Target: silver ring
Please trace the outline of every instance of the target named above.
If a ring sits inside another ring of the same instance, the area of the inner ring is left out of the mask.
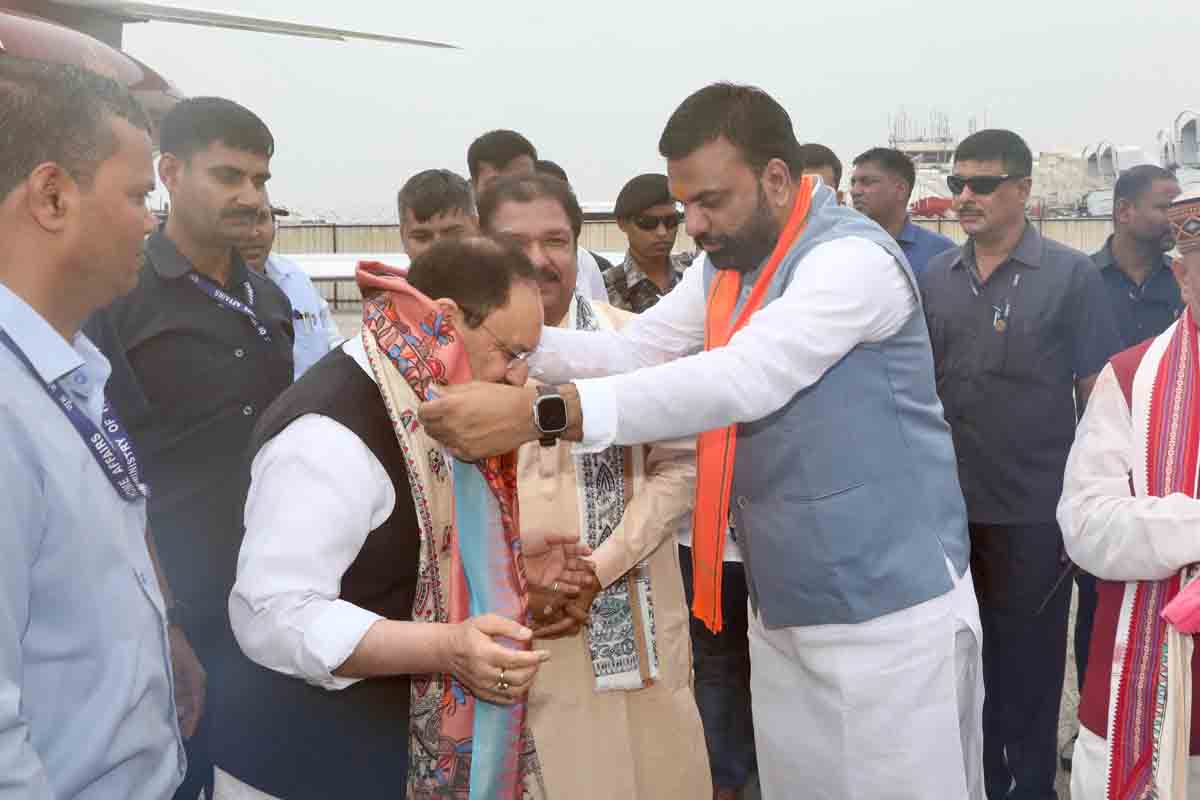
[[[559,582],[555,581],[551,588],[552,592],[554,593],[558,593]]]

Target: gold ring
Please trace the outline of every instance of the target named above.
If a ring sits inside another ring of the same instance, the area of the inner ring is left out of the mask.
[[[558,593],[559,582],[555,581],[552,587],[552,592],[554,593]]]
[[[505,677],[506,669],[502,667],[499,674],[498,681],[500,683],[505,683]]]
[[[510,688],[510,684],[505,681],[501,680],[497,682],[495,688],[497,692],[504,693]]]

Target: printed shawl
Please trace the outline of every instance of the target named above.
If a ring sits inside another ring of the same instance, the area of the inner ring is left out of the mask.
[[[1108,724],[1107,795],[1108,800],[1139,800],[1186,797],[1192,695],[1191,676],[1192,638],[1164,620],[1164,608],[1196,574],[1192,566],[1165,580],[1126,583],[1114,649]],[[1197,330],[1190,311],[1151,344],[1135,373],[1131,396],[1131,412],[1139,454],[1131,480],[1136,497],[1162,497],[1178,492],[1196,498],[1200,415],[1200,366],[1197,362]]]
[[[419,622],[456,623],[481,613],[495,613],[528,624],[525,578],[519,556],[515,456],[511,454],[472,464],[452,461],[424,431],[417,417],[418,403],[436,396],[436,386],[470,381],[469,363],[458,335],[434,303],[408,284],[401,271],[382,264],[363,262],[357,270],[360,288],[382,291],[364,304],[363,342],[403,452],[421,528],[420,566],[412,619]],[[525,705],[501,706],[478,700],[453,675],[425,675],[412,677],[408,797],[459,800],[523,800],[544,796],[533,741],[525,726]],[[516,642],[504,641],[511,648],[527,647]]]
[[[715,632],[719,632],[723,625],[721,596],[725,536],[729,521],[729,507],[737,442],[737,424],[699,434],[697,442],[697,479],[693,531],[694,615]],[[749,297],[735,318],[738,301],[742,293],[742,273],[732,270],[722,270],[714,282],[708,296],[705,329],[705,351],[724,347],[762,305],[776,271],[788,252],[801,236],[806,224],[815,180],[810,176],[802,179],[797,191],[795,203],[773,251],[758,276]]]
[[[587,639],[597,691],[630,690],[643,688],[658,678],[659,664],[654,631],[653,597],[648,565],[642,561],[624,577],[598,594],[592,605]],[[594,550],[609,538],[624,518],[626,504],[632,492],[633,455],[628,448],[614,446],[600,452],[576,457],[576,484],[580,493],[580,529],[586,537],[587,544]],[[567,328],[593,331],[599,329],[596,314],[588,300],[577,294],[567,322]]]

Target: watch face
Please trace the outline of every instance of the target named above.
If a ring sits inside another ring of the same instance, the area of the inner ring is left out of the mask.
[[[535,423],[542,433],[553,434],[561,433],[567,429],[567,416],[565,400],[559,395],[538,397],[536,405]]]

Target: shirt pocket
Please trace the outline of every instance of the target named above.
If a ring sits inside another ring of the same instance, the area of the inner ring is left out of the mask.
[[[1046,309],[1025,309],[1014,307],[1010,310],[1003,332],[995,334],[1003,339],[1002,347],[998,349],[1002,352],[997,371],[1004,376],[1021,382],[1042,383],[1052,380],[1051,376],[1046,375],[1048,350],[1056,347],[1054,339],[1056,335],[1054,323]]]

